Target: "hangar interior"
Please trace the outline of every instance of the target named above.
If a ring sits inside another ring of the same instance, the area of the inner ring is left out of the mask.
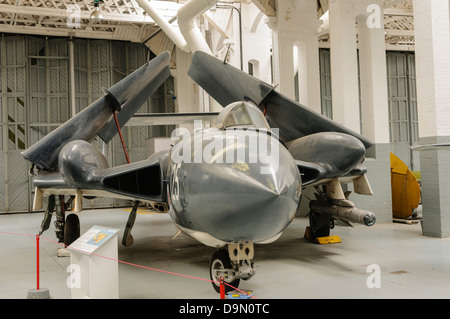
[[[336,280],[327,295],[311,295],[315,297],[335,298],[343,284],[336,277],[348,279],[354,292],[339,297],[398,298],[397,284],[417,297],[448,297],[448,285],[436,279],[449,274],[444,268],[449,250],[450,216],[447,193],[449,153],[444,149],[450,138],[447,110],[450,106],[450,92],[447,87],[450,79],[450,0],[247,0],[223,1],[201,0],[178,1],[138,0],[49,1],[5,0],[0,5],[0,105],[0,180],[0,226],[2,246],[1,276],[8,277],[8,287],[18,286],[19,290],[0,287],[0,298],[20,298],[33,283],[33,264],[16,268],[22,257],[32,263],[33,242],[27,239],[8,236],[6,232],[21,234],[37,232],[44,212],[33,212],[34,189],[29,164],[21,153],[104,94],[102,89],[110,87],[162,52],[171,52],[170,76],[142,107],[138,113],[179,113],[218,112],[223,108],[187,75],[193,52],[201,50],[275,87],[276,91],[362,135],[375,144],[366,153],[367,176],[374,196],[351,195],[350,199],[359,207],[372,211],[377,217],[377,224],[368,231],[358,226],[351,229],[343,225],[337,227],[344,243],[326,247],[308,246],[300,240],[304,231],[309,199],[315,196],[306,189],[295,220],[280,242],[258,247],[257,254],[263,255],[259,272],[277,272],[285,266],[291,271],[290,281],[296,276],[292,266],[323,268],[328,281]],[[120,247],[119,256],[130,262],[152,264],[152,255],[145,255],[145,246],[153,247],[158,266],[177,272],[193,270],[192,276],[202,277],[202,264],[206,248],[184,237],[179,247],[168,229],[169,217],[144,212],[139,218],[147,219],[148,230],[136,228],[134,233],[136,244],[128,248]],[[392,169],[391,153],[395,154],[420,181],[421,193],[420,205],[410,213],[420,212],[418,221],[411,225],[393,224]],[[123,137],[132,163],[143,160],[152,154],[151,142],[162,138],[169,139],[178,122],[143,125],[137,123],[123,127]],[[128,200],[109,198],[84,198],[81,225],[108,224],[107,210],[112,211],[110,224],[122,229],[128,216],[122,212],[133,204]],[[67,260],[57,258],[50,242],[45,244],[47,273],[58,283],[47,282],[55,298],[70,298],[70,292],[65,284]],[[93,142],[96,148],[106,152],[109,165],[116,166],[127,163],[120,139],[117,135],[107,147],[98,139]],[[168,290],[160,295],[140,295],[128,290],[120,296],[124,298],[210,298],[208,289],[198,287],[199,295],[192,296],[187,288],[175,293]],[[368,289],[365,280],[367,264],[386,265],[383,285],[390,289]],[[255,291],[268,298],[309,298],[290,287],[286,295],[268,293],[271,274],[255,284]],[[290,249],[302,252],[293,262],[288,259]],[[426,285],[429,279],[436,290],[424,292],[420,285]],[[322,263],[325,259],[338,266],[331,271]],[[399,253],[412,258],[392,261]],[[101,18],[90,16],[99,7]],[[299,271],[298,286],[305,284]],[[409,284],[413,277],[420,278],[419,283]],[[406,270],[402,262],[416,265]],[[364,253],[378,258],[365,260]],[[134,275],[125,270],[122,278]],[[139,243],[139,233],[147,240]],[[277,275],[279,285],[286,280]],[[162,285],[167,285],[163,278],[158,278]],[[345,190],[354,191],[349,183]],[[169,257],[174,255],[180,265]],[[311,270],[314,278],[320,275]]]

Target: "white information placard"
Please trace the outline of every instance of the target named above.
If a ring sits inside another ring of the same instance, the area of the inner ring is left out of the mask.
[[[92,254],[102,246],[120,230],[95,225],[92,227],[69,246],[68,245],[67,249],[87,254]]]
[[[83,299],[87,298],[96,299],[100,299],[119,298],[118,273],[118,259],[117,234],[119,230],[95,225],[92,227],[75,241],[67,248],[71,253],[71,264],[76,265],[79,270],[78,275],[78,285],[71,286],[71,295],[73,299]]]

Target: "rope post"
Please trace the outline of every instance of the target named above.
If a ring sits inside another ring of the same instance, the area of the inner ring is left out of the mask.
[[[46,288],[40,288],[40,254],[39,245],[40,236],[39,234],[35,236],[36,240],[36,289],[31,289],[29,290],[27,295],[27,299],[50,299],[50,294],[48,289]]]
[[[220,299],[225,299],[225,291],[224,278],[222,277],[220,277]]]
[[[39,244],[40,236],[38,235],[36,235],[36,270],[37,268],[36,277],[36,282],[37,280],[36,286],[36,290],[39,290],[39,286],[40,280],[39,276],[40,272],[39,268],[40,264],[39,255],[40,255],[39,248]]]

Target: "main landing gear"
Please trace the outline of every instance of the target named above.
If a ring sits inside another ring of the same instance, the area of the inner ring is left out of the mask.
[[[56,219],[54,223],[55,229],[55,234],[57,238],[59,243],[63,243],[65,247],[73,243],[80,235],[80,223],[78,215],[72,213],[66,216],[65,213],[72,203],[75,197],[70,197],[66,203],[65,200],[64,195],[51,195],[48,199],[48,203],[47,208],[45,212],[44,218],[42,222],[39,234],[40,235],[49,228],[52,216],[55,211],[56,213]],[[57,197],[58,201],[55,201]]]
[[[228,249],[219,249],[215,251],[210,260],[210,277],[212,281],[212,285],[216,292],[220,293],[220,284],[223,280],[225,288],[225,293],[237,289],[241,279],[246,280],[250,279],[255,273],[252,260],[254,255],[253,243],[234,243],[232,244],[228,244]]]

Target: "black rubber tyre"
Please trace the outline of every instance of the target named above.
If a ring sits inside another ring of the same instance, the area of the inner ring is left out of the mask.
[[[213,274],[213,270],[218,269],[231,269],[231,261],[228,254],[228,250],[223,249],[215,251],[216,252],[212,256],[210,262],[210,277],[213,282],[212,283],[213,287],[217,293],[220,293],[220,279]],[[232,286],[225,284],[225,293],[234,290],[239,287],[240,278],[236,279],[231,282],[228,281],[227,278],[224,278],[224,281]]]
[[[64,242],[65,246],[67,246],[71,245],[74,241],[80,237],[80,223],[78,215],[74,214],[69,214],[66,218],[65,224],[64,227]]]

